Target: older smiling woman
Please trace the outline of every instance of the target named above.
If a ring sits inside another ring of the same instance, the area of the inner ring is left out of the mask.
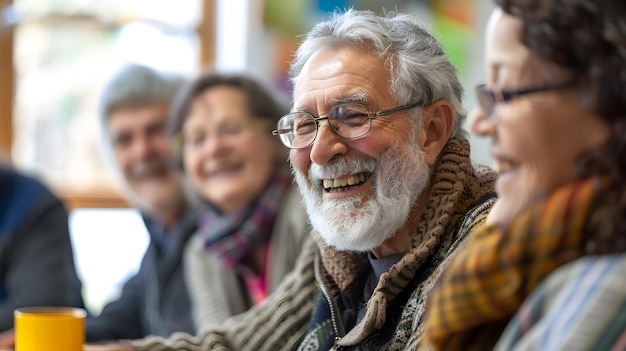
[[[220,325],[228,317],[245,311],[252,306],[259,303],[276,288],[283,278],[293,267],[302,247],[309,238],[307,217],[287,166],[286,155],[279,141],[272,136],[271,131],[276,118],[287,111],[257,80],[243,74],[223,74],[205,71],[181,91],[173,110],[171,130],[177,137],[182,167],[204,203],[198,232],[192,237],[185,253],[185,263],[188,269],[189,294],[194,307],[193,314],[197,329]]]
[[[622,1],[548,0],[498,0],[498,7],[492,14],[487,35],[488,84],[477,88],[480,104],[471,119],[470,127],[474,133],[492,138],[491,151],[500,174],[496,186],[499,198],[488,218],[488,223],[475,233],[467,248],[454,261],[430,297],[423,347],[438,350],[491,350],[506,329],[496,348],[503,350],[624,350],[626,346],[626,208],[626,37],[626,4]]]

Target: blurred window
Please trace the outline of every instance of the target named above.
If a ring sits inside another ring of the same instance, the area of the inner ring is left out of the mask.
[[[70,210],[69,223],[77,270],[83,284],[83,295],[89,311],[98,314],[103,306],[118,295],[124,282],[137,271],[149,240],[145,226],[137,209],[114,209],[128,206],[121,196],[111,166],[104,161],[98,111],[99,98],[106,81],[125,63],[139,63],[164,71],[189,75],[213,63],[214,30],[212,26],[214,0],[0,0],[0,148],[10,152],[13,163],[20,170],[42,178],[54,191],[64,199]]]
[[[71,213],[69,223],[77,273],[82,283],[82,292],[85,304],[88,310],[95,315],[99,314],[106,303],[118,297],[124,283],[138,271],[140,264],[149,242],[148,232],[138,211],[134,209],[76,209]]]
[[[199,25],[202,0],[14,0],[11,15],[16,24],[14,32],[14,54],[15,84],[12,157],[17,167],[41,175],[64,195],[114,188],[111,167],[104,163],[101,150],[102,143],[98,120],[98,100],[104,84],[119,67],[130,62],[144,64],[161,70],[186,74],[194,73],[200,66],[200,45],[196,29]]]

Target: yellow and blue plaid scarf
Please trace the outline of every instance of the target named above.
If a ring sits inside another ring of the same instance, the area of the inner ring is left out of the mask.
[[[496,225],[484,225],[474,233],[465,249],[454,259],[429,296],[424,333],[420,349],[437,350],[492,350],[502,331],[523,302],[543,279],[561,265],[583,255],[584,227],[591,203],[600,186],[598,180],[588,179],[561,188],[546,199],[522,213],[504,230]]]

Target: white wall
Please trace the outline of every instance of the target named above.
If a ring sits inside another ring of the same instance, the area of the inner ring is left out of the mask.
[[[467,108],[470,114],[476,103],[476,98],[474,92],[474,87],[487,81],[486,68],[484,61],[484,37],[487,21],[494,6],[492,0],[475,0],[477,4],[475,11],[476,30],[470,51],[471,55],[470,61],[471,65],[467,73],[467,80],[463,82],[465,89],[465,95],[464,104]],[[478,163],[491,165],[493,160],[489,154],[490,139],[482,138],[470,134],[470,140],[472,147],[472,158]]]

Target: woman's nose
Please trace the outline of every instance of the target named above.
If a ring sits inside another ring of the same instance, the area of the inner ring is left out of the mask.
[[[215,133],[208,137],[204,140],[201,148],[204,153],[212,156],[220,153],[225,149],[228,143],[225,137],[216,133]]]
[[[468,124],[469,129],[473,134],[481,136],[487,136],[491,134],[493,129],[494,124],[492,118],[494,116],[488,116],[482,106],[478,105],[478,106],[474,108],[470,114]]]

